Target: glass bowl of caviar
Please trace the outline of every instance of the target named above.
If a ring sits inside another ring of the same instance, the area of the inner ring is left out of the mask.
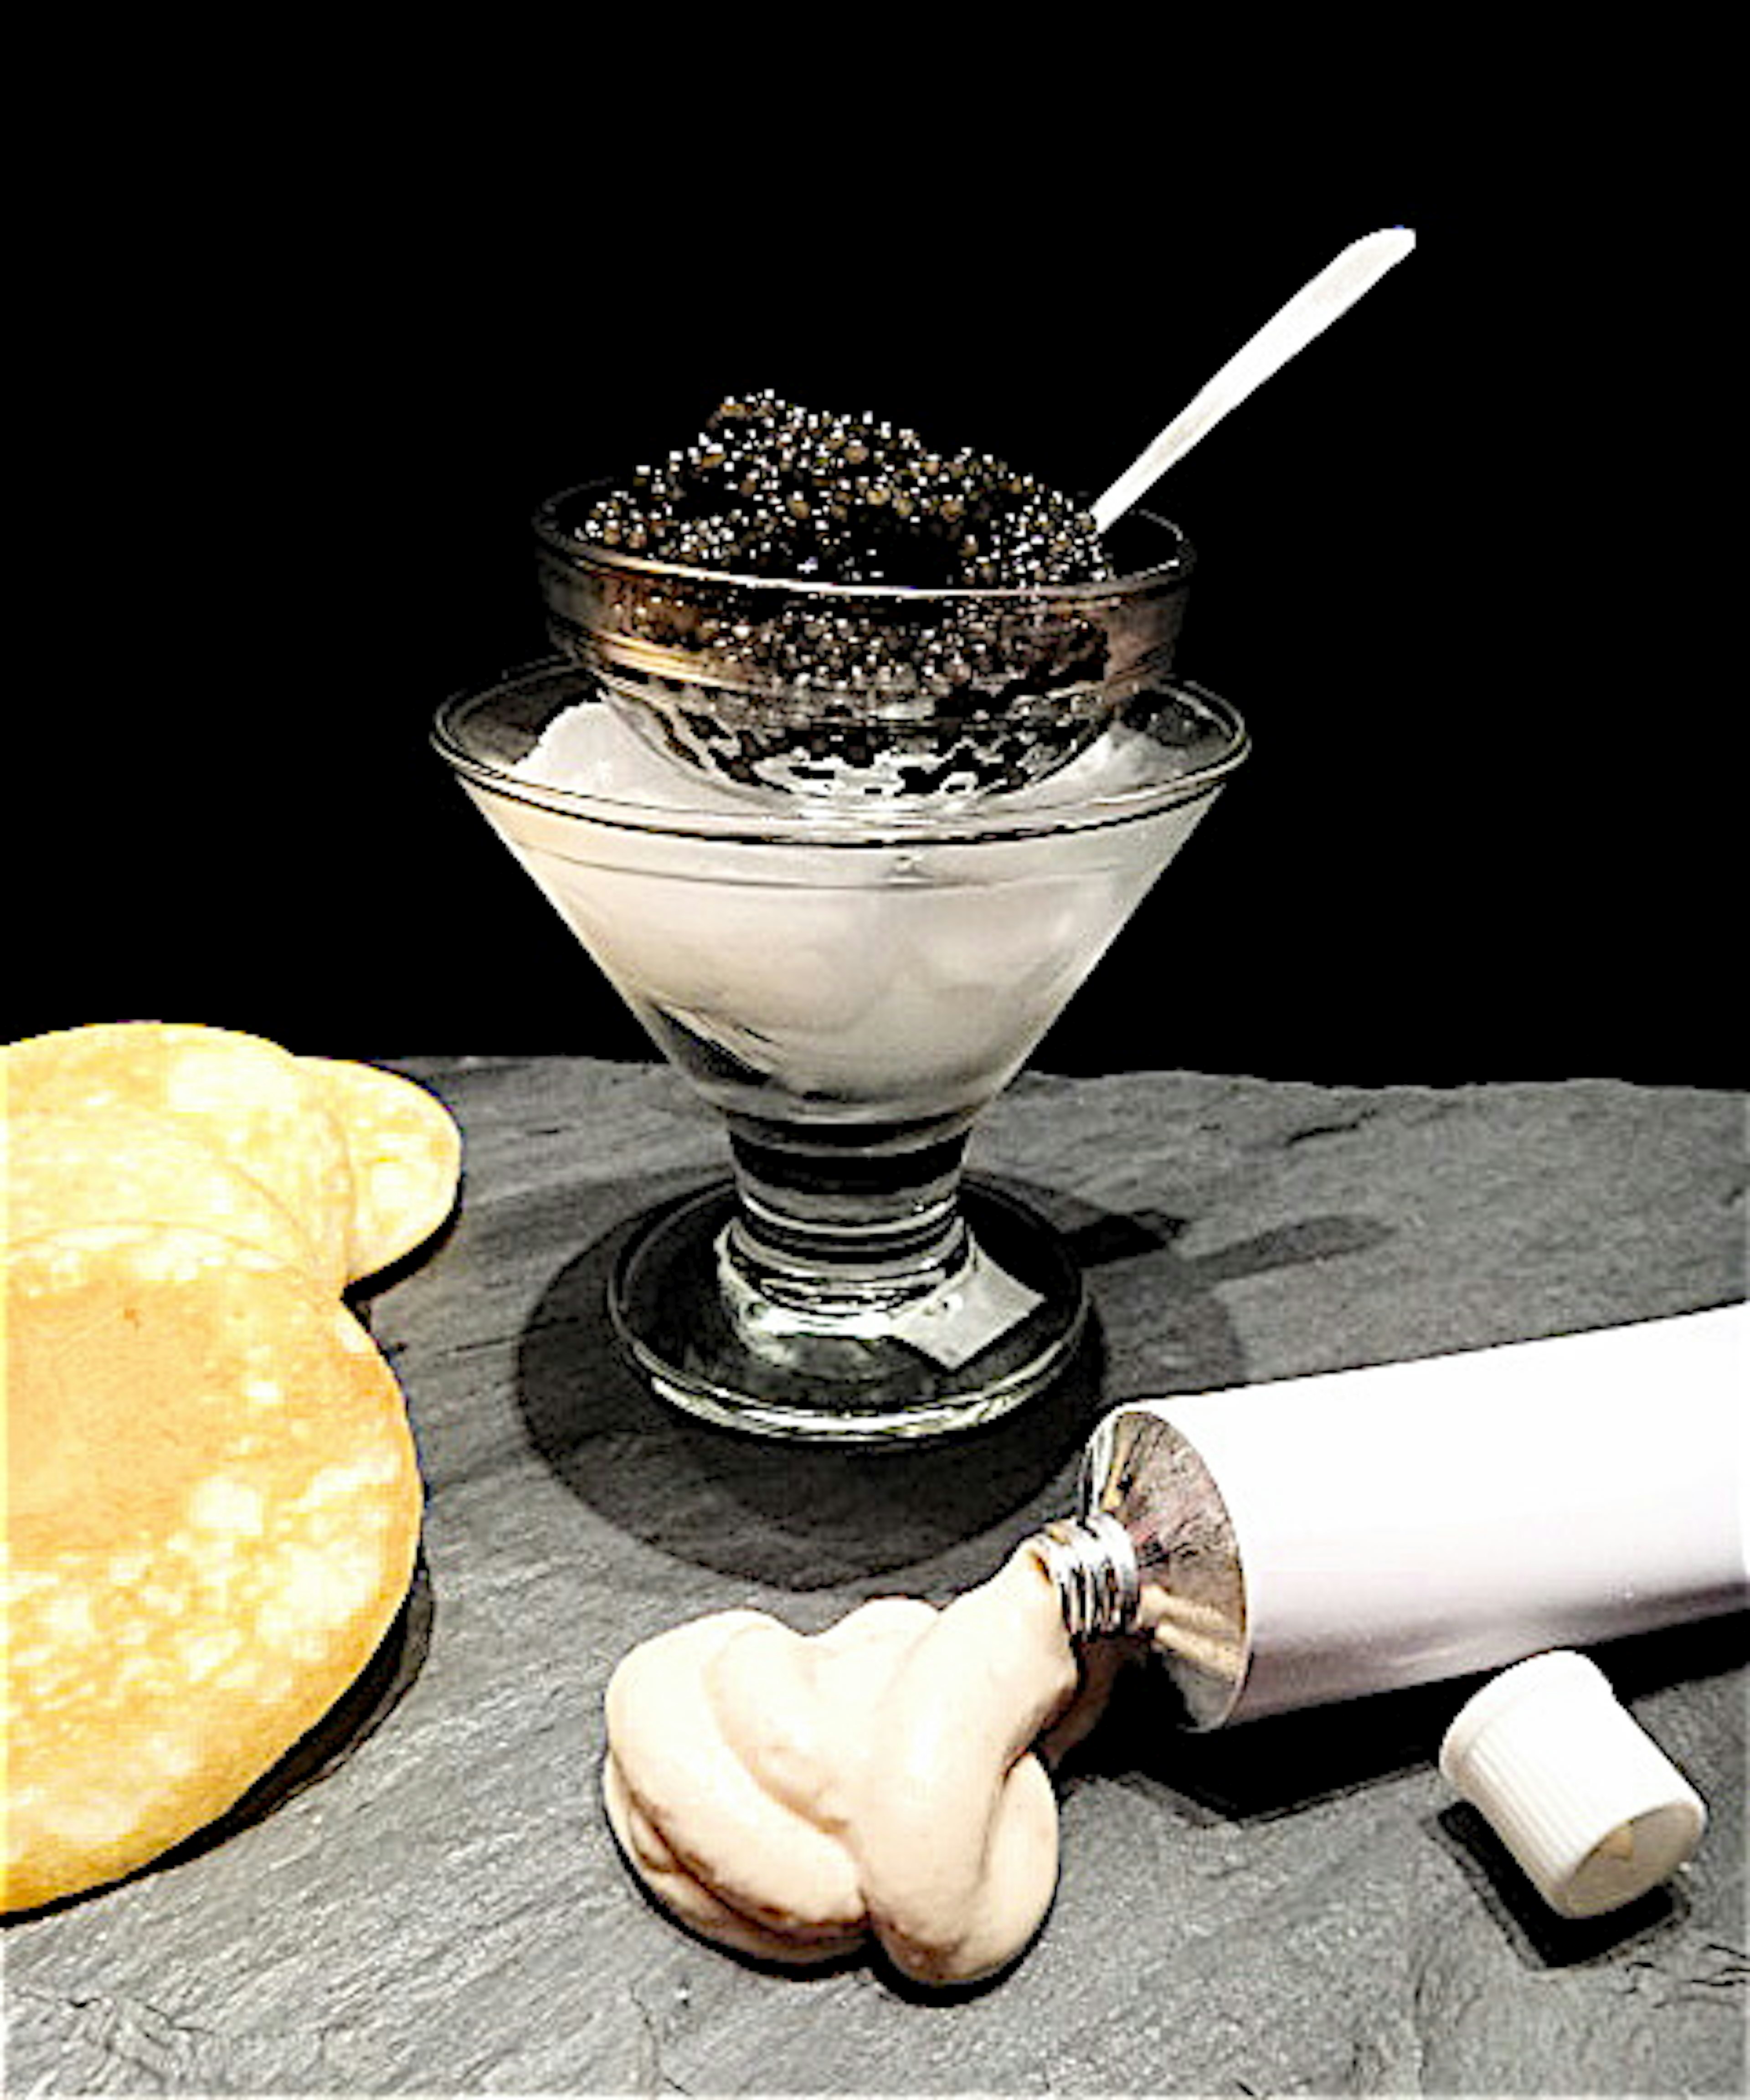
[[[725,399],[691,443],[622,483],[592,483],[551,496],[535,516],[537,560],[549,633],[558,646],[588,665],[617,712],[673,760],[747,789],[848,798],[954,796],[1013,790],[1051,775],[1158,688],[1171,666],[1194,557],[1176,527],[1146,514],[1131,513],[1103,540],[1076,501],[986,453],[946,451],[872,416],[807,409],[767,393]]]

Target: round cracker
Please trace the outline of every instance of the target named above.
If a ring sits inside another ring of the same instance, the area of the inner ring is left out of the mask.
[[[196,1228],[72,1228],[11,1246],[7,1252],[9,1716],[4,1908],[24,1908],[103,1884],[143,1865],[223,1814],[306,1734],[357,1678],[392,1623],[411,1581],[422,1502],[413,1446],[395,1378],[356,1320],[302,1270]]]
[[[362,1062],[306,1057],[299,1061],[322,1086],[349,1153],[352,1189],[350,1276],[354,1280],[373,1273],[412,1251],[443,1224],[455,1205],[460,1183],[461,1145],[460,1132],[444,1105],[426,1090],[400,1075]]]
[[[0,1183],[6,1193],[0,1229],[7,1239],[28,1238],[68,1227],[129,1222],[197,1226],[255,1246],[294,1264],[308,1260],[307,1235],[264,1187],[170,1118],[114,1103],[71,1115],[27,1112],[9,1116],[0,1127]]]
[[[324,1092],[293,1053],[258,1036],[197,1024],[126,1021],[93,1024],[24,1039],[3,1051],[10,1112],[75,1114],[119,1105],[170,1117],[263,1186],[285,1209],[305,1235],[312,1272],[337,1290],[346,1278],[351,1206],[350,1171],[344,1139],[329,1113]]]

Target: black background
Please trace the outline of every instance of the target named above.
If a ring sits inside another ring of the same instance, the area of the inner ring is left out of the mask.
[[[1300,284],[1361,232],[1411,223],[1417,253],[1188,457],[1157,492],[1201,556],[1179,662],[1247,713],[1255,755],[1034,1061],[1073,1071],[1170,1065],[1363,1083],[1609,1074],[1646,1081],[1739,1085],[1742,677],[1707,638],[1727,569],[1713,488],[1726,475],[1710,344],[1721,264],[1708,220],[1594,159],[1541,148],[1504,172],[1497,109],[1444,156],[1408,106],[1341,183],[1318,148],[1238,122],[1214,146],[1122,63],[1070,83],[1041,54],[1020,89],[937,76],[887,90],[835,60],[763,99],[747,66],[657,37],[636,53],[530,49],[505,83],[430,55],[250,68],[223,98],[187,89],[85,122],[33,210],[20,432],[45,465],[29,493],[20,626],[41,636],[44,666],[20,672],[10,710],[4,1035],[125,1014],[209,1020],[342,1053],[650,1052],[425,744],[442,697],[545,653],[526,521],[540,496],[682,442],[724,391],[766,384],[824,408],[871,408],[1092,495]]]

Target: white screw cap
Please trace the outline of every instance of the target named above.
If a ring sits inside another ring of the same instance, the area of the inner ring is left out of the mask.
[[[1706,1807],[1677,1769],[1618,1700],[1602,1670],[1577,1652],[1554,1651],[1532,1657],[1492,1680],[1465,1705],[1446,1732],[1439,1761],[1444,1777],[1484,1815],[1549,1907],[1569,1918],[1594,1917],[1621,1907],[1661,1882],[1693,1855],[1706,1824]]]

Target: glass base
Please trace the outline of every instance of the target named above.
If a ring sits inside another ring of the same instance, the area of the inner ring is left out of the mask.
[[[967,1229],[964,1256],[946,1278],[907,1304],[809,1312],[763,1295],[728,1251],[737,1199],[729,1184],[684,1199],[646,1220],[620,1257],[610,1285],[610,1311],[620,1343],[658,1395],[675,1406],[716,1423],[776,1437],[869,1444],[914,1440],[973,1427],[997,1419],[1047,1389],[1073,1355],[1086,1317],[1086,1290],[1079,1272],[1054,1229],[1030,1207],[970,1177],[959,1191],[959,1211]]]

